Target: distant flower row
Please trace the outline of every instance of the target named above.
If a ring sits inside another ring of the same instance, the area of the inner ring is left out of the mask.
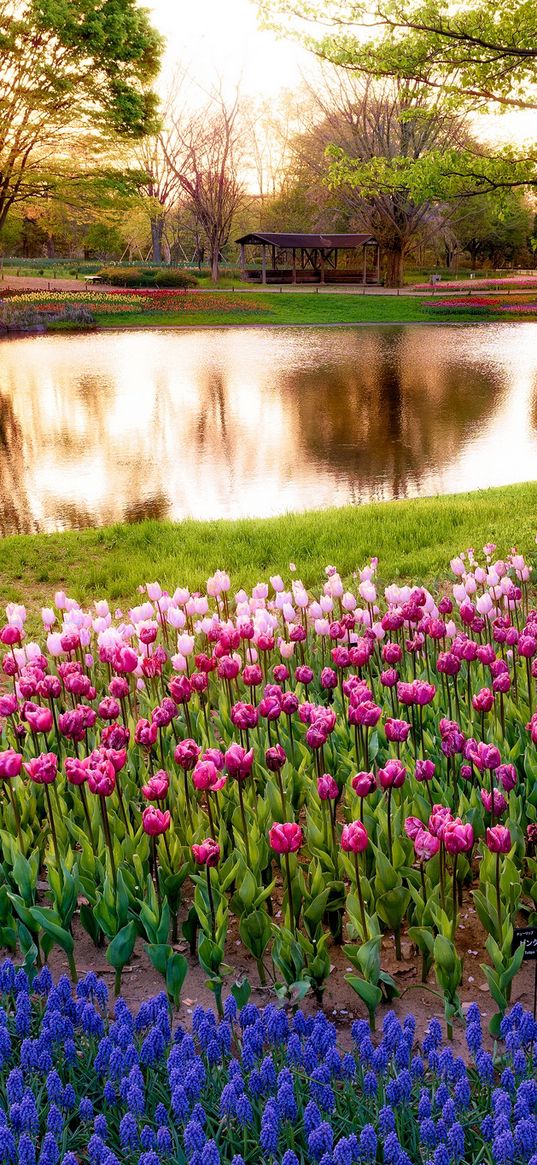
[[[6,302],[14,306],[31,306],[41,310],[68,305],[83,305],[100,314],[107,313],[121,314],[128,311],[188,313],[237,312],[254,315],[260,311],[256,301],[245,296],[235,297],[230,294],[165,289],[167,290],[140,290],[109,292],[94,290],[76,292],[34,291],[20,292],[6,297]]]
[[[483,314],[499,315],[512,314],[537,315],[537,300],[530,301],[517,299],[514,297],[510,299],[468,295],[463,298],[451,297],[445,299],[437,298],[427,301],[425,306],[433,311],[451,312],[455,314],[479,312]]]

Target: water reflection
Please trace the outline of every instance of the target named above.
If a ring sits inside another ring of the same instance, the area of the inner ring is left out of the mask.
[[[332,504],[454,491],[533,478],[537,461],[537,324],[526,323],[456,327],[372,327],[352,329],[217,329],[208,331],[111,333],[94,336],[34,337],[0,344],[0,529],[2,533],[87,526],[146,517],[164,518],[263,515]]]

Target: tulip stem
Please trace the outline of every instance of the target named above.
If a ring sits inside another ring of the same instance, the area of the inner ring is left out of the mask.
[[[280,768],[277,771],[277,778],[281,797],[282,809],[282,819],[285,823],[287,817],[286,810],[286,803],[282,772]]]
[[[367,942],[367,927],[364,903],[360,875],[358,854],[355,851],[354,858],[356,884],[360,907],[361,919],[362,923],[363,941]]]
[[[103,827],[105,839],[109,854],[114,889],[114,893],[117,894],[117,875],[114,857],[112,840],[111,836],[110,827],[105,797],[101,795],[100,798]]]
[[[452,917],[452,940],[455,941],[457,922],[457,909],[458,905],[457,896],[457,864],[458,854],[455,854],[453,860],[452,903],[453,914]]]
[[[238,786],[240,808],[243,830],[243,834],[245,845],[246,855],[248,867],[252,866],[251,865],[250,852],[249,848],[248,833],[245,813],[243,792],[241,779],[239,777]]]
[[[213,942],[216,942],[216,918],[214,901],[211,882],[210,867],[208,863],[206,866],[206,871],[208,895],[211,917],[211,933]]]
[[[211,838],[216,838],[212,813],[211,804],[211,796],[209,791],[207,790],[206,798],[207,806],[207,811],[209,823],[209,830]]]
[[[499,940],[498,944],[501,950],[503,942],[502,923],[501,898],[500,875],[500,854],[499,851],[496,855],[496,898],[498,918],[498,936]]]
[[[293,904],[291,872],[290,869],[289,853],[287,851],[284,856],[285,860],[287,884],[288,904],[290,925],[290,929],[294,935],[295,929],[294,908]]]
[[[49,789],[47,784],[44,785],[45,792],[45,796],[50,824],[56,861],[58,868],[60,868],[60,861],[57,836]]]
[[[83,782],[80,786],[80,793],[88,831],[89,839],[93,842],[93,835],[86,791],[84,784]]]
[[[19,847],[22,854],[24,851],[21,830],[21,821],[20,814],[9,778],[6,783],[7,785],[9,797],[11,804],[15,820]]]
[[[393,846],[392,833],[391,810],[391,805],[392,787],[390,786],[388,790],[387,807],[387,817],[388,839],[389,862],[393,865]]]

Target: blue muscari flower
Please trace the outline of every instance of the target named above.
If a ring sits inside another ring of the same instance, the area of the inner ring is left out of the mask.
[[[289,1149],[284,1154],[282,1158],[281,1165],[299,1165],[299,1160],[294,1151]]]
[[[206,1053],[207,1060],[210,1067],[216,1066],[222,1060],[222,1048],[217,1038],[213,1038],[208,1045]]]
[[[252,1107],[249,1099],[245,1093],[241,1093],[237,1098],[235,1111],[238,1122],[243,1127],[253,1122],[254,1116]]]
[[[264,1092],[268,1093],[272,1091],[276,1088],[277,1078],[276,1070],[271,1056],[266,1056],[262,1062],[260,1070]]]
[[[502,1113],[509,1117],[510,1117],[512,1106],[511,1100],[507,1092],[502,1088],[498,1088],[493,1091],[491,1099],[493,1112],[494,1112],[495,1116]]]
[[[471,1087],[467,1076],[466,1075],[457,1082],[454,1090],[453,1097],[456,1109],[460,1111],[468,1107],[471,1099]]]
[[[51,1133],[47,1132],[44,1136],[42,1141],[41,1150],[38,1161],[38,1165],[57,1165],[60,1157],[60,1151],[56,1139]]]
[[[442,1118],[448,1128],[456,1121],[456,1108],[453,1099],[449,1098],[443,1106],[442,1111]]]
[[[9,1119],[12,1130],[18,1134],[23,1128],[20,1111],[20,1105],[17,1103],[10,1105],[9,1112]]]
[[[93,1110],[93,1104],[90,1098],[84,1096],[80,1101],[78,1112],[79,1118],[82,1122],[89,1122],[93,1120],[94,1111]]]
[[[293,1122],[297,1119],[298,1111],[292,1084],[283,1083],[278,1089],[277,1096],[277,1103],[279,1116],[283,1120],[288,1120]]]
[[[11,1130],[6,1128],[2,1130],[2,1135],[0,1139],[0,1165],[14,1165],[17,1157],[17,1153],[15,1139]]]
[[[121,1148],[128,1150],[137,1148],[139,1144],[139,1139],[137,1123],[135,1117],[128,1111],[122,1118],[119,1125],[119,1137]]]
[[[514,1093],[516,1088],[516,1080],[514,1074],[510,1068],[505,1068],[500,1079],[501,1087],[510,1093]]]
[[[75,1090],[72,1084],[68,1083],[63,1090],[61,1104],[61,1108],[68,1112],[72,1111],[76,1107],[77,1097]]]
[[[412,1044],[407,1041],[409,1040],[401,1039],[398,1044],[395,1051],[395,1066],[399,1069],[405,1069],[409,1067],[411,1051]]]
[[[359,1047],[364,1039],[370,1039],[370,1027],[367,1021],[359,1019],[353,1022],[351,1029],[351,1035],[354,1042]]]
[[[289,1035],[289,1022],[286,1014],[282,1009],[270,1004],[264,1009],[264,1019],[269,1039],[271,1043],[275,1045],[280,1044],[286,1041]]]
[[[47,1130],[56,1137],[60,1136],[63,1129],[64,1119],[59,1107],[53,1103],[50,1107],[47,1119]]]
[[[205,1143],[206,1137],[203,1127],[197,1120],[191,1119],[185,1128],[183,1137],[185,1149],[188,1155],[197,1151],[201,1151]]]
[[[383,1137],[395,1130],[395,1118],[392,1110],[387,1106],[383,1106],[380,1110],[378,1116],[378,1122],[379,1132]]]
[[[315,1069],[311,1075],[310,1086],[310,1094],[312,1099],[318,1104],[320,1108],[326,1111],[332,1111],[335,1106],[335,1098],[333,1090],[328,1082],[331,1078],[330,1072],[324,1065],[320,1065]]]
[[[434,1121],[428,1117],[421,1121],[419,1126],[420,1132],[420,1139],[422,1143],[426,1148],[431,1149],[435,1148],[437,1141],[436,1129]]]
[[[206,1142],[206,1143],[202,1151],[201,1158],[201,1165],[220,1165],[220,1154],[216,1143],[213,1139]]]
[[[88,1154],[91,1165],[102,1165],[108,1151],[106,1146],[102,1138],[95,1134],[90,1139],[88,1143]]]
[[[30,985],[28,976],[22,968],[19,968],[15,975],[14,988],[15,992],[29,994]]]
[[[371,1097],[376,1096],[378,1089],[378,1082],[376,1074],[372,1071],[368,1071],[363,1078],[363,1091],[365,1096]]]
[[[26,1132],[36,1134],[39,1128],[39,1116],[35,1099],[32,1091],[27,1089],[23,1097],[20,1106],[20,1111],[22,1127]]]
[[[9,1033],[4,1026],[0,1026],[0,1071],[9,1062],[11,1055],[12,1047]]]
[[[507,1129],[494,1139],[492,1145],[492,1155],[495,1165],[511,1165],[514,1160],[515,1148],[513,1137],[510,1131]]]
[[[425,1065],[421,1055],[414,1055],[411,1060],[410,1067],[411,1074],[414,1080],[423,1079],[425,1072]]]
[[[113,1044],[110,1036],[105,1036],[101,1039],[94,1062],[94,1070],[97,1076],[105,1076],[113,1049]]]
[[[164,1126],[162,1126],[157,1129],[156,1138],[156,1148],[159,1155],[164,1156],[169,1156],[172,1154],[173,1142],[171,1134],[168,1128]]]
[[[523,1100],[531,1110],[537,1111],[537,1080],[528,1080],[523,1082],[518,1086],[517,1095],[517,1099]]]
[[[476,1023],[467,1024],[466,1033],[466,1041],[469,1051],[474,1055],[482,1048],[482,1033],[480,1025]]]
[[[517,1076],[524,1075],[527,1069],[527,1061],[524,1053],[521,1049],[517,1050],[513,1058],[513,1070]]]
[[[149,1032],[143,1042],[140,1052],[140,1062],[146,1066],[153,1066],[163,1057],[165,1050],[165,1040],[160,1028],[154,1026]]]
[[[21,1100],[24,1093],[24,1079],[23,1074],[20,1068],[13,1068],[9,1074],[6,1083],[6,1091],[9,1104],[12,1104]]]
[[[448,1131],[448,1127],[445,1122],[441,1117],[436,1123],[436,1130],[437,1140],[440,1142],[445,1142],[447,1139]]]
[[[529,1158],[532,1152],[537,1149],[537,1121],[534,1116],[520,1121],[515,1125],[514,1135],[515,1147],[518,1153],[525,1159]]]
[[[435,1095],[435,1106],[441,1109],[450,1097],[449,1089],[447,1087],[445,1083],[441,1083],[437,1089]]]
[[[231,1051],[232,1035],[232,1028],[230,1023],[222,1020],[218,1026],[216,1034],[219,1047],[220,1047],[223,1052],[229,1055]]]
[[[34,1142],[25,1132],[19,1137],[18,1152],[18,1165],[35,1165],[36,1157]]]
[[[153,1151],[152,1150],[141,1153],[138,1159],[138,1165],[160,1165],[159,1156]],[[108,1161],[106,1165],[111,1165]]]
[[[232,1023],[236,1020],[238,1012],[237,1004],[235,998],[231,995],[229,995],[224,1002],[224,1015],[226,1020]]]
[[[316,1129],[312,1130],[308,1137],[308,1150],[314,1160],[320,1161],[323,1155],[331,1152],[333,1141],[333,1130],[329,1123],[323,1120]]]
[[[333,1165],[353,1165],[357,1155],[353,1155],[353,1147],[350,1142],[350,1138],[344,1137],[337,1142],[334,1148],[332,1156]]]
[[[260,1138],[259,1142],[262,1150],[268,1154],[276,1152],[279,1133],[279,1119],[277,1107],[274,1099],[269,1099],[266,1104],[263,1111],[262,1116]]]
[[[104,1025],[102,1017],[100,1013],[92,1002],[86,1002],[83,1008],[81,1019],[81,1025],[83,1029],[87,1034],[100,1037],[104,1034]]]
[[[292,1033],[287,1041],[285,1057],[287,1064],[291,1065],[302,1066],[302,1047],[300,1039],[296,1033]]]
[[[104,1086],[103,1093],[104,1099],[107,1105],[112,1106],[116,1104],[117,1100],[117,1095],[116,1090],[110,1080],[106,1082]]]
[[[465,1149],[465,1136],[464,1129],[460,1122],[455,1121],[448,1130],[448,1143],[451,1154],[451,1158],[456,1161],[464,1157]]]
[[[5,994],[13,993],[15,981],[15,968],[12,960],[6,958],[0,966],[0,993]]]
[[[154,1149],[156,1142],[156,1137],[154,1129],[148,1125],[144,1125],[140,1133],[140,1144],[142,1149],[146,1151]]]
[[[145,1110],[145,1100],[143,1091],[138,1085],[134,1084],[128,1086],[126,1100],[130,1110],[137,1115],[142,1115]]]
[[[308,1039],[303,1046],[302,1051],[302,1065],[307,1073],[312,1072],[316,1066],[319,1058],[318,1053],[312,1041]]]
[[[201,1059],[197,1058],[186,1073],[184,1079],[184,1087],[188,1097],[191,1101],[198,1099],[206,1083],[207,1076],[205,1068]]]
[[[482,1050],[480,1050],[475,1057],[475,1064],[482,1083],[488,1084],[492,1084],[494,1080],[494,1066],[492,1058],[490,1055]]]
[[[432,1113],[432,1106],[430,1094],[427,1089],[421,1089],[419,1099],[418,1101],[417,1116],[420,1121],[430,1117]]]
[[[349,1052],[342,1056],[341,1065],[341,1074],[344,1079],[351,1080],[356,1076],[356,1063],[354,1058]]]
[[[377,1136],[372,1124],[366,1124],[360,1133],[359,1148],[360,1160],[367,1163],[375,1161],[377,1152]]]
[[[307,1135],[316,1127],[321,1123],[322,1119],[320,1111],[316,1103],[310,1100],[304,1109],[303,1118],[304,1128]]]
[[[69,1151],[63,1156],[62,1160],[61,1165],[78,1165],[78,1159],[74,1153]]]
[[[169,1123],[169,1115],[165,1105],[160,1101],[155,1108],[154,1118],[155,1122],[158,1127],[166,1127]]]
[[[219,1107],[221,1116],[235,1116],[237,1095],[235,1087],[232,1082],[228,1082],[222,1090],[220,1097],[220,1103]]]
[[[433,1159],[434,1165],[450,1165],[450,1155],[445,1145],[441,1144],[436,1148]]]
[[[31,1003],[26,993],[18,993],[16,1000],[15,1029],[17,1036],[22,1037],[29,1035],[31,1028]]]
[[[232,1158],[231,1165],[245,1165],[244,1159],[242,1155],[241,1154],[237,1154]]]
[[[384,1157],[385,1165],[399,1165],[401,1153],[401,1145],[395,1132],[390,1132],[386,1137],[384,1143]]]
[[[433,1018],[430,1022],[423,1042],[423,1053],[428,1056],[430,1051],[438,1049],[442,1042],[442,1030],[440,1022],[437,1018]]]
[[[249,1003],[239,1012],[239,1022],[243,1030],[250,1026],[258,1023],[260,1016],[259,1009],[253,1003]]]
[[[97,1135],[103,1139],[107,1137],[108,1132],[108,1128],[106,1116],[103,1114],[99,1114],[95,1117],[94,1124],[94,1131]]]

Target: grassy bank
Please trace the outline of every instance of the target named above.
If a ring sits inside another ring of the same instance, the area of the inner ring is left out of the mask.
[[[537,482],[503,488],[438,498],[377,504],[290,515],[266,520],[163,523],[148,521],[138,524],[47,535],[9,537],[3,540],[0,570],[0,599],[3,604],[11,600],[47,605],[55,589],[62,587],[83,602],[104,596],[120,604],[136,601],[138,584],[157,578],[166,586],[189,585],[192,589],[202,585],[215,568],[224,567],[231,573],[233,587],[247,586],[278,572],[289,579],[289,562],[296,563],[298,576],[307,584],[318,582],[326,565],[333,562],[347,577],[372,554],[380,558],[380,576],[385,582],[398,578],[427,582],[447,575],[450,556],[471,545],[478,550],[490,539],[504,552],[516,544],[531,552],[537,527]]]
[[[426,299],[399,296],[299,293],[247,293],[235,292],[222,296],[221,307],[215,306],[213,296],[210,310],[204,307],[203,296],[199,296],[199,303],[194,310],[179,311],[99,312],[97,306],[94,314],[98,326],[108,328],[143,326],[215,326],[230,324],[324,325],[328,324],[438,322],[450,318],[449,314],[426,308]],[[473,318],[473,313],[468,312],[465,318]]]

